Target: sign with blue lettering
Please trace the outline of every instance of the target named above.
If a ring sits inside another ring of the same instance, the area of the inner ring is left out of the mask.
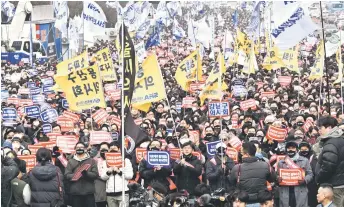
[[[53,94],[54,92],[53,88],[52,90],[53,86],[51,85],[44,85],[43,88],[43,93],[46,94]]]
[[[27,82],[27,87],[30,88],[35,88],[36,86],[35,82]]]
[[[169,166],[170,164],[170,157],[168,152],[162,151],[148,151],[147,156],[147,160],[148,164],[150,167],[159,166]]]
[[[118,141],[118,133],[116,132],[112,132],[111,135],[113,141]]]
[[[36,104],[40,104],[45,102],[45,96],[43,95],[36,95],[32,96],[33,103]]]
[[[2,112],[2,119],[5,120],[16,120],[17,116],[17,112],[15,108],[4,108]]]
[[[27,114],[28,117],[32,118],[36,118],[40,117],[40,108],[37,106],[28,106],[24,107],[24,113]]]
[[[51,133],[52,131],[52,125],[50,124],[43,124],[42,129],[43,129],[43,133],[47,134],[45,133]]]
[[[237,85],[241,85],[244,86],[245,84],[243,80],[241,79],[235,79],[232,84],[233,86]]]
[[[233,96],[236,97],[246,97],[248,93],[248,92],[245,86],[240,85],[236,85],[232,87],[233,89]]]
[[[181,113],[182,103],[181,102],[177,102],[175,103],[176,107],[175,108],[178,113]]]
[[[206,143],[207,153],[209,156],[214,156],[216,153],[216,146],[219,142],[220,144],[220,141],[215,141],[213,142],[208,142]]]
[[[230,113],[229,112],[230,106],[229,102],[209,102],[208,107],[209,118],[210,117],[222,117],[229,116]],[[221,105],[222,103],[222,107]]]
[[[69,107],[69,103],[68,105],[67,99],[62,99],[62,107],[66,109],[70,108]]]
[[[8,90],[1,90],[1,100],[7,100],[9,98],[9,94]]]
[[[30,94],[33,95],[37,95],[41,93],[41,88],[35,87],[31,88],[30,89]]]
[[[48,86],[48,85],[52,86],[54,84],[53,81],[54,83],[53,78],[49,77],[48,78],[42,79],[41,80],[43,84],[43,85]]]
[[[28,68],[27,73],[29,77],[37,76],[38,75],[38,71],[35,69],[29,69]]]
[[[40,114],[41,119],[44,123],[45,122],[51,123],[56,121],[58,117],[58,114],[56,110],[54,109],[49,109],[45,111]]]

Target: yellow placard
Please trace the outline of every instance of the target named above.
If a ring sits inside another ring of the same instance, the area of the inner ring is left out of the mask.
[[[96,53],[98,67],[100,71],[102,79],[102,80],[107,81],[117,81],[117,77],[113,66],[112,58],[111,56],[108,48],[106,48],[101,50]]]

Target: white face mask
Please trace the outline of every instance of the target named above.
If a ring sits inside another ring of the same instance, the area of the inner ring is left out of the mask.
[[[20,144],[20,143],[15,142],[17,143],[12,143],[12,147],[15,149],[19,149],[21,145]]]

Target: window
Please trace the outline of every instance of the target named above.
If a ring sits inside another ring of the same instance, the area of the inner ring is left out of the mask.
[[[22,42],[23,41],[13,41],[12,46],[12,47],[17,51],[21,50]]]
[[[30,53],[30,42],[29,41],[25,41],[24,43],[23,50],[26,52]]]

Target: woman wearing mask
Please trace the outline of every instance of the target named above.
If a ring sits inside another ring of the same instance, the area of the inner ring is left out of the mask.
[[[96,161],[90,157],[86,150],[87,145],[81,142],[78,142],[75,147],[76,154],[68,161],[67,167],[65,171],[65,177],[69,182],[70,186],[70,190],[69,194],[71,195],[72,203],[72,207],[95,207],[95,199],[94,195],[95,191],[95,186],[94,182],[97,178],[99,176]]]
[[[101,176],[104,171],[106,171],[106,166],[105,153],[109,151],[109,144],[106,142],[104,142],[99,145],[99,153],[94,159],[97,163],[98,170],[99,174],[99,176],[95,181],[95,196],[96,206],[99,207],[106,207],[106,180],[104,180]]]
[[[64,197],[64,193],[63,176],[59,168],[55,166],[51,163],[52,158],[51,151],[45,148],[40,148],[36,154],[36,160],[38,164],[35,166],[29,174],[29,183],[31,190],[31,207],[50,207],[52,203],[56,203],[59,200],[63,202]]]
[[[100,174],[102,180],[106,181],[106,191],[107,203],[108,207],[129,206],[129,190],[127,186],[129,181],[133,176],[133,168],[130,159],[125,158],[125,166],[120,168],[114,167],[108,167],[105,160],[102,166],[102,170]],[[109,152],[114,153],[121,153],[119,143],[113,142]],[[125,205],[121,204],[122,198],[122,184],[123,178],[125,183],[125,189],[126,194],[125,199]],[[106,153],[108,149],[104,145],[104,148],[101,147],[101,154],[102,152]],[[104,156],[105,158],[105,153]]]

